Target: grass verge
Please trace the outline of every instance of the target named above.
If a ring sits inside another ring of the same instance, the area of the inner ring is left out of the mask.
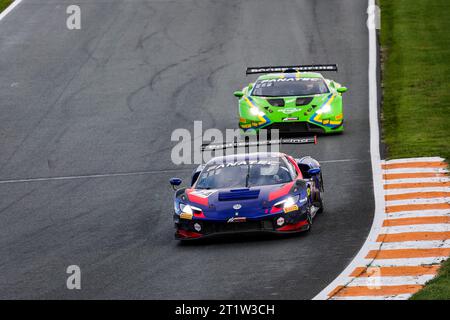
[[[13,2],[13,0],[0,0],[0,12],[1,12]]]
[[[383,54],[383,106],[382,110],[383,132],[383,140],[387,147],[387,154],[389,158],[429,156],[443,156],[448,160],[450,156],[450,87],[450,20],[448,16],[448,0],[380,0],[382,22],[381,29],[381,42]]]
[[[439,272],[439,275],[428,283],[423,289],[411,297],[411,300],[450,300],[450,259],[444,262]]]
[[[382,50],[382,87],[383,91],[382,122],[382,139],[385,144],[388,158],[396,158],[430,156],[441,156],[450,161],[450,21],[448,17],[448,0],[378,0],[381,10],[381,29],[380,38]],[[438,276],[412,297],[412,299],[450,299],[450,260],[442,265]]]

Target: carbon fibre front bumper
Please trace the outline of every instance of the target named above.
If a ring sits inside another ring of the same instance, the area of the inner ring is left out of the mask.
[[[306,212],[294,211],[296,212],[287,213],[271,214],[261,219],[247,219],[246,221],[236,222],[219,221],[193,218],[192,220],[184,219],[180,219],[178,215],[174,215],[175,231],[175,239],[180,240],[196,239],[201,238],[219,235],[229,234],[266,232],[271,233],[285,233],[298,232],[307,230],[307,216]],[[282,225],[278,225],[277,220],[281,217],[285,220]]]

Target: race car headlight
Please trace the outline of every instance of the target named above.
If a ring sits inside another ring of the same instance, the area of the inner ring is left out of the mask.
[[[291,207],[297,203],[299,199],[299,196],[295,196],[297,197],[290,197],[286,199],[283,205],[283,208],[286,208]]]
[[[326,105],[317,111],[317,114],[321,114],[330,112],[331,110],[331,106],[328,104]]]
[[[250,109],[250,113],[255,116],[264,116],[265,114],[265,113],[261,111],[257,108],[255,107],[251,107]]]
[[[180,210],[185,213],[192,214],[193,214],[193,211],[191,206],[189,205],[185,205],[187,204],[180,203]]]
[[[296,204],[299,200],[299,195],[295,196],[292,196],[285,199],[281,201],[276,203],[274,206],[280,208],[287,208],[291,207]]]
[[[198,214],[202,213],[202,210],[193,206],[186,204],[180,203],[180,209],[183,213],[190,214]]]
[[[283,211],[286,213],[294,211],[296,211],[299,209],[298,204],[299,199],[299,195],[295,196],[291,196],[285,199],[274,204],[270,212],[273,213],[279,213]]]

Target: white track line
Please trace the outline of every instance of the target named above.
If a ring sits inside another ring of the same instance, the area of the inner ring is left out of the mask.
[[[420,162],[442,162],[446,159],[439,157],[421,157],[419,158],[406,158],[400,159],[386,160],[382,162],[388,164],[395,163],[401,163]]]
[[[445,168],[434,168],[430,167],[432,168],[403,168],[391,169],[383,170],[385,174],[407,173],[446,173],[449,171]]]
[[[370,264],[371,267],[375,267],[398,266],[417,266],[428,265],[439,264],[447,259],[449,257],[440,256],[438,257],[429,257],[411,258],[389,259],[377,259],[373,260],[371,259],[365,259],[366,263],[361,264],[366,266]]]
[[[333,163],[346,162],[361,161],[358,159],[341,159],[337,160],[323,160],[317,161],[322,164],[323,163]]]
[[[430,274],[425,275],[415,276],[391,276],[387,277],[383,276],[378,277],[374,276],[370,277],[360,277],[356,278],[350,283],[348,287],[361,286],[366,286],[370,287],[395,285],[418,285],[416,284],[422,285],[431,280],[436,275]]]
[[[450,187],[427,187],[425,188],[420,188],[420,190],[416,190],[416,188],[396,189],[386,189],[385,192],[386,195],[396,195],[401,194],[418,193],[422,193],[424,194],[432,192],[450,192]]]
[[[386,184],[390,184],[409,183],[421,183],[438,182],[442,183],[445,182],[449,182],[450,178],[448,177],[431,177],[429,178],[410,178],[394,179],[390,179],[384,180],[385,185]]]
[[[86,175],[64,176],[53,177],[33,178],[22,179],[4,180],[0,180],[0,184],[24,183],[29,182],[55,181],[66,180],[86,179],[95,178],[120,177],[157,174],[162,173],[173,173],[185,171],[190,171],[193,169],[184,168],[182,169],[164,170],[142,171],[138,172],[118,173],[98,174]]]
[[[370,138],[370,148],[373,184],[375,203],[375,211],[374,218],[370,232],[363,246],[349,265],[342,271],[340,275],[318,294],[312,299],[319,300],[329,299],[328,294],[339,285],[347,283],[350,279],[348,276],[356,266],[361,265],[367,253],[369,245],[377,239],[382,222],[386,216],[384,212],[384,199],[383,184],[380,153],[379,146],[378,95],[377,72],[377,42],[375,25],[368,23],[369,35],[369,62],[368,71],[369,93],[369,116]],[[369,19],[374,18],[375,0],[368,0],[368,6],[367,13]]]
[[[334,297],[330,299],[332,300],[405,300],[409,299],[412,295],[413,294],[400,294],[402,295],[388,296],[362,296],[342,297]]]
[[[0,12],[0,21],[6,16],[18,5],[23,1],[21,0],[16,0],[10,4],[1,14]]]
[[[400,249],[398,248],[407,249],[422,249],[445,248],[450,248],[450,240],[441,241],[437,240],[431,241],[415,241],[393,242],[386,242],[382,243],[380,248],[380,243],[375,243],[371,244],[369,248],[372,250],[379,250],[377,249],[385,250]]]
[[[450,215],[450,210],[448,209],[442,209],[440,210],[431,210],[411,211],[405,211],[401,212],[389,213],[386,217],[390,219],[397,218],[408,218],[419,217],[440,216],[446,216]]]
[[[424,224],[414,225],[398,226],[394,226],[386,227],[382,228],[380,232],[383,234],[396,234],[400,233],[419,232],[446,232],[450,231],[450,224],[446,223],[442,223],[438,224]]]
[[[394,200],[386,201],[386,206],[388,207],[392,206],[405,205],[410,205],[431,204],[444,204],[449,203],[450,199],[449,197],[439,197],[435,198],[428,198],[412,199],[398,200]]]

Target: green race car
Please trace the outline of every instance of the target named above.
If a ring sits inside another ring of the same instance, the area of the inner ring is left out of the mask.
[[[239,98],[239,127],[247,134],[257,133],[261,129],[278,129],[280,133],[335,133],[344,131],[344,122],[342,94],[348,90],[335,81],[324,78],[321,74],[313,71],[337,71],[337,65],[310,65],[306,66],[268,67],[247,68],[246,74],[264,73],[255,82],[251,83],[240,91],[233,92],[235,96]]]

